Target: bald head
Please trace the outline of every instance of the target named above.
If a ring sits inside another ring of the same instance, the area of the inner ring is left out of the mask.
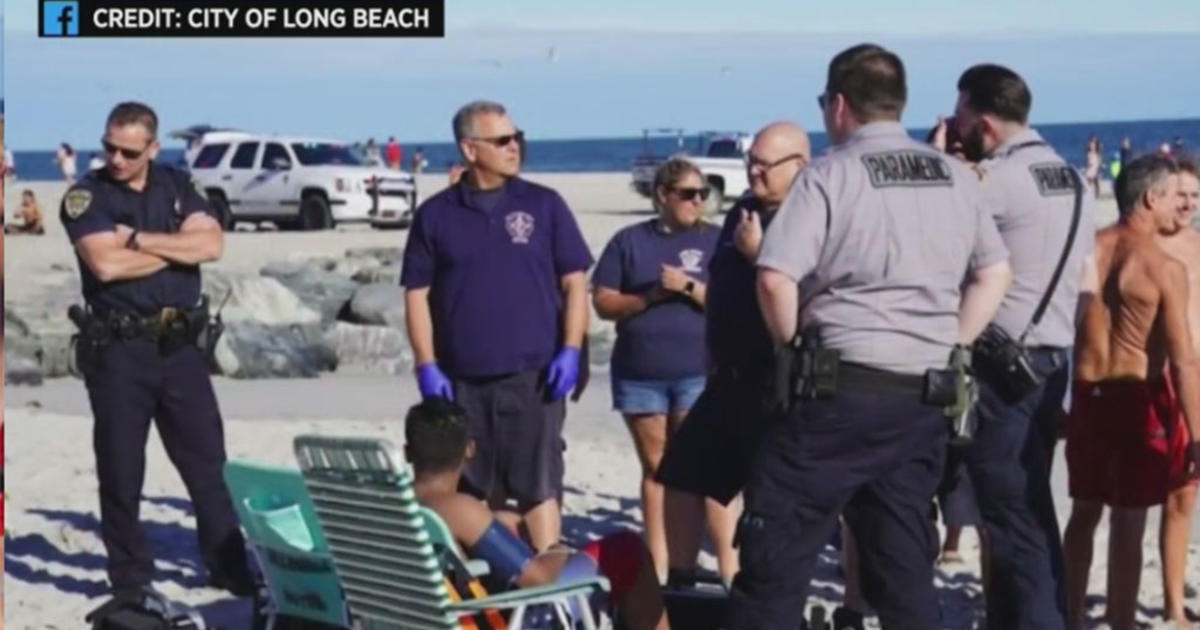
[[[809,162],[811,153],[808,135],[800,125],[786,121],[778,121],[765,126],[756,134],[748,155],[748,174],[753,195],[768,208],[773,208],[781,204],[792,182],[801,169]]]

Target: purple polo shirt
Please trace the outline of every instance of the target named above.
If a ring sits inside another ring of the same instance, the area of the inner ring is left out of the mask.
[[[515,177],[507,182],[503,193],[490,211],[474,204],[464,181],[429,198],[416,211],[406,246],[400,284],[408,289],[430,288],[435,351],[439,365],[451,377],[485,377],[545,368],[560,346],[563,302],[560,279],[564,275],[588,270],[593,260],[573,215],[560,195],[551,189]]]
[[[617,337],[612,356],[612,377],[639,380],[667,380],[705,375],[705,312],[685,295],[675,295],[670,299],[656,304],[642,312],[619,321],[616,326]],[[592,279],[594,285],[629,294],[645,293],[660,283],[662,264],[681,267],[688,276],[705,283],[709,282],[708,269],[720,232],[716,226],[705,222],[693,228],[671,233],[662,231],[657,218],[624,228],[613,237],[602,253]]]

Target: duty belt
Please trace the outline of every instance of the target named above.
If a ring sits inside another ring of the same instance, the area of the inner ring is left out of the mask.
[[[838,367],[838,381],[837,388],[839,392],[859,392],[884,393],[902,395],[911,395],[920,400],[924,392],[925,380],[924,375],[901,374],[868,367],[853,363],[841,362]]]
[[[180,327],[186,327],[188,311],[173,307],[166,307],[154,313],[146,315],[142,315],[128,312],[110,312],[101,318],[114,337],[122,339],[156,339],[171,330]]]

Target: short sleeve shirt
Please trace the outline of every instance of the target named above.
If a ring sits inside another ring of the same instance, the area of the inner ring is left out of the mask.
[[[984,172],[981,184],[984,197],[1011,256],[1013,283],[995,317],[995,323],[1015,338],[1021,335],[1031,322],[1036,307],[1045,293],[1065,247],[1074,209],[1076,192],[1070,166],[1031,128],[1005,141],[981,167]],[[1040,322],[1024,340],[1028,346],[1068,347],[1074,343],[1074,318],[1084,260],[1093,251],[1095,227],[1093,198],[1084,191],[1078,228],[1061,276]]]
[[[961,290],[967,271],[1006,260],[1008,253],[980,194],[978,176],[966,166],[910,138],[900,123],[878,122],[862,126],[847,141],[811,163],[797,179],[765,235],[758,265],[780,271],[800,283],[801,327],[818,326],[824,345],[839,350],[844,361],[904,374],[920,374],[929,368],[943,367],[956,340]]]
[[[435,354],[442,368],[453,377],[497,376],[546,367],[560,344],[562,303],[561,277],[571,273],[587,271],[593,260],[572,213],[557,191],[517,178],[510,179],[491,211],[472,204],[465,180],[431,197],[418,208],[408,235],[400,281],[408,289],[428,288],[433,321]]]
[[[663,380],[699,376],[705,374],[704,311],[687,296],[678,295],[617,323],[617,335],[612,358],[612,377],[645,380]],[[658,220],[654,219],[633,225],[619,231],[606,246],[598,261],[593,277],[593,285],[629,294],[645,293],[659,284],[663,264],[679,267],[690,277],[700,282],[708,283],[708,266],[720,232],[715,225],[703,222],[692,228],[670,233],[663,230]]]
[[[758,302],[756,288],[757,269],[754,261],[749,259],[735,246],[734,236],[743,212],[756,212],[764,230],[768,228],[775,215],[774,211],[767,211],[752,197],[743,197],[727,214],[709,268],[710,277],[706,298],[706,336],[709,359],[718,365],[746,370],[766,369],[773,357],[773,342],[767,329]]]
[[[152,163],[144,190],[138,191],[110,178],[103,169],[90,172],[64,194],[59,216],[73,245],[90,234],[114,230],[118,224],[149,233],[176,233],[189,214],[200,212],[216,218],[216,213],[196,189],[187,173],[171,167]],[[96,310],[102,312],[114,311],[150,314],[167,307],[180,308],[194,307],[200,300],[201,282],[199,266],[174,263],[148,277],[105,283],[101,282],[79,256],[79,262],[84,298]]]

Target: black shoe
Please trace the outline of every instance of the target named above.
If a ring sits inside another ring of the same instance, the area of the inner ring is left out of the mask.
[[[864,630],[864,614],[842,607],[837,607],[832,616],[832,630]]]

